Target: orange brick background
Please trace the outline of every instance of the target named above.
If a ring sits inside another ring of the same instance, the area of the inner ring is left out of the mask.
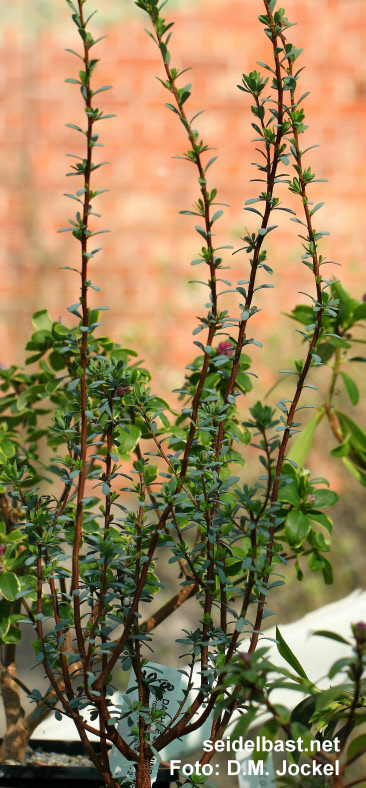
[[[105,328],[117,341],[136,346],[157,375],[155,389],[165,394],[181,382],[183,367],[192,357],[192,333],[196,315],[205,314],[203,287],[186,284],[189,278],[202,278],[203,269],[188,266],[201,245],[191,217],[179,216],[179,209],[189,209],[197,194],[194,166],[171,158],[186,149],[185,131],[176,117],[163,106],[169,97],[154,75],[163,75],[159,52],[143,30],[149,21],[130,1],[100,0],[99,35],[109,35],[94,51],[102,60],[95,73],[95,86],[113,83],[114,90],[101,94],[99,104],[107,112],[116,112],[117,118],[98,125],[105,149],[95,155],[111,163],[97,172],[93,183],[111,190],[93,206],[103,214],[102,227],[108,227],[112,234],[99,237],[104,248],[91,267],[91,277],[102,289],[95,302],[109,305],[112,311],[103,315]],[[32,312],[47,305],[53,318],[66,314],[66,306],[78,297],[76,274],[59,270],[60,265],[78,265],[78,243],[68,234],[55,234],[73,214],[73,203],[61,196],[81,182],[64,176],[71,159],[65,159],[65,152],[81,153],[82,136],[65,127],[66,122],[83,123],[78,87],[64,83],[65,76],[77,76],[79,60],[64,52],[65,47],[79,48],[79,38],[63,3],[14,0],[3,17],[1,37],[0,112],[0,223],[1,229],[0,276],[2,295],[0,326],[1,362],[21,361]],[[289,30],[289,40],[305,49],[300,62],[307,66],[301,77],[301,92],[312,91],[306,103],[308,130],[304,146],[320,143],[306,158],[319,177],[330,180],[310,187],[313,200],[326,200],[315,227],[332,232],[323,249],[344,268],[328,267],[327,274],[340,274],[355,296],[366,290],[363,272],[365,249],[366,71],[366,18],[363,0],[292,0],[287,11],[298,26]],[[183,79],[194,83],[188,110],[207,110],[196,122],[206,142],[218,149],[219,159],[209,171],[209,185],[219,188],[219,198],[231,206],[217,225],[217,243],[239,245],[245,222],[254,231],[253,214],[243,213],[244,200],[256,195],[258,185],[248,181],[257,174],[250,164],[256,157],[248,96],[237,89],[242,74],[256,67],[256,61],[270,57],[270,47],[256,16],[263,11],[260,0],[183,0],[165,12],[176,20],[172,42],[172,65],[194,67]],[[265,350],[255,355],[264,389],[276,380],[278,364],[272,365],[273,352],[282,333],[284,358],[293,340],[293,323],[277,315],[297,303],[297,290],[312,288],[311,275],[299,262],[301,252],[296,225],[288,221],[288,214],[277,212],[280,229],[270,235],[269,246],[276,290],[258,293],[257,305],[266,309],[253,325],[256,337],[265,342]],[[232,279],[247,278],[247,255],[226,253],[227,264],[233,264]],[[289,205],[289,195],[284,188],[278,195]]]

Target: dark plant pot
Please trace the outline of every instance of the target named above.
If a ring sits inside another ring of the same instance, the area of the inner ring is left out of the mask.
[[[44,766],[29,764],[25,765],[0,765],[0,788],[47,788],[54,783],[67,783],[67,788],[104,788],[101,782],[101,778],[94,766]],[[71,742],[34,740],[29,743],[32,749],[42,748],[44,752],[60,753],[70,755],[85,754],[80,742]],[[169,788],[170,784],[175,783],[177,777],[170,775],[169,767],[160,767],[158,773],[154,788]],[[94,750],[98,751],[98,746],[94,746]]]

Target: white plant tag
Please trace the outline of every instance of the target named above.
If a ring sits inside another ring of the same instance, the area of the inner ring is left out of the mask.
[[[150,692],[150,708],[164,709],[166,713],[161,721],[168,723],[175,715],[183,698],[184,693],[180,692],[183,678],[182,673],[177,669],[149,662],[143,669],[144,677],[152,679],[159,685],[163,692],[163,697],[159,700]],[[135,768],[132,762],[123,756],[113,744],[111,750],[109,760],[113,776],[119,779],[124,778],[135,779]],[[129,721],[127,717],[120,721],[117,727],[118,732],[134,751],[138,753],[139,741],[137,736],[131,733]],[[136,688],[127,695],[129,703],[139,700],[136,677],[132,669],[127,689]],[[152,758],[150,765],[150,775],[152,783],[156,780],[160,759]],[[136,719],[137,723],[137,715],[133,714]],[[154,730],[154,724],[151,729]]]
[[[275,788],[275,775],[273,757],[271,753],[268,756],[266,761],[261,760],[256,764],[251,757],[251,754],[246,751],[240,751],[236,753],[236,759],[240,764],[240,770],[238,773],[238,778],[239,788]]]

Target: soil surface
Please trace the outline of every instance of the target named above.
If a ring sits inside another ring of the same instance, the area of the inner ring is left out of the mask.
[[[87,756],[82,754],[74,755],[49,751],[45,752],[42,748],[33,749],[29,746],[26,751],[25,758],[23,762],[11,759],[6,760],[3,765],[10,765],[17,766],[21,765],[50,766],[76,766],[91,767],[92,764]]]

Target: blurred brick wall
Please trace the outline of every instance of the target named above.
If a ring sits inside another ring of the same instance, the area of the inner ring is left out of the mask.
[[[93,281],[102,288],[95,302],[109,305],[112,311],[103,315],[104,327],[117,341],[136,346],[156,373],[158,390],[167,392],[180,382],[183,367],[192,357],[192,336],[196,315],[204,314],[205,293],[201,286],[186,283],[204,270],[188,266],[200,246],[192,218],[179,215],[179,209],[189,209],[198,192],[193,167],[170,157],[186,149],[185,133],[177,118],[163,106],[169,96],[154,76],[163,74],[158,50],[142,29],[148,21],[125,0],[123,15],[117,14],[118,0],[100,0],[107,20],[99,32],[109,37],[97,46],[101,63],[95,74],[95,85],[113,84],[114,90],[101,94],[99,104],[107,112],[117,112],[117,118],[100,124],[98,131],[106,147],[101,155],[112,163],[97,172],[93,183],[111,190],[94,202],[111,234],[100,236],[104,248],[90,268]],[[32,312],[47,305],[53,318],[66,314],[66,305],[76,300],[78,284],[73,273],[58,270],[60,265],[78,264],[78,244],[69,234],[55,235],[73,213],[73,203],[61,195],[76,188],[77,179],[66,178],[66,151],[80,153],[81,136],[65,127],[66,122],[83,123],[79,89],[64,83],[64,77],[77,75],[78,61],[63,49],[80,47],[76,30],[69,18],[66,4],[26,0],[13,0],[10,12],[5,11],[0,38],[1,69],[0,74],[0,222],[1,230],[0,273],[2,300],[0,323],[1,362],[21,361]],[[308,130],[304,147],[320,143],[307,157],[318,176],[330,180],[310,187],[312,199],[327,202],[317,221],[317,229],[331,230],[331,239],[323,245],[330,258],[340,260],[344,269],[328,268],[327,273],[339,274],[355,295],[366,289],[362,271],[365,251],[366,153],[366,18],[363,0],[292,0],[287,11],[299,25],[288,32],[291,41],[305,49],[301,60],[307,67],[301,78],[301,92],[312,91],[306,103]],[[194,3],[183,2],[173,11],[176,22],[172,43],[172,65],[194,66],[184,79],[194,82],[189,111],[207,110],[196,122],[207,143],[218,148],[219,158],[209,172],[209,185],[219,187],[219,199],[232,205],[217,225],[218,245],[232,243],[236,248],[245,223],[254,230],[253,216],[242,211],[244,200],[256,195],[257,184],[248,184],[257,172],[249,165],[256,157],[248,97],[236,88],[242,74],[269,56],[269,44],[256,17],[263,9],[259,0],[198,0]],[[277,290],[258,295],[257,304],[268,311],[253,325],[257,338],[267,340],[263,358],[268,360],[281,331],[285,335],[285,352],[293,324],[284,318],[274,324],[276,310],[286,311],[297,301],[297,290],[312,287],[311,276],[299,261],[301,252],[296,225],[288,221],[288,214],[279,214],[280,229],[271,235],[269,245]],[[233,278],[247,278],[247,256],[227,253],[227,263],[233,265]],[[263,386],[270,385],[276,378],[276,367],[260,370]],[[288,205],[288,192],[279,194]]]

